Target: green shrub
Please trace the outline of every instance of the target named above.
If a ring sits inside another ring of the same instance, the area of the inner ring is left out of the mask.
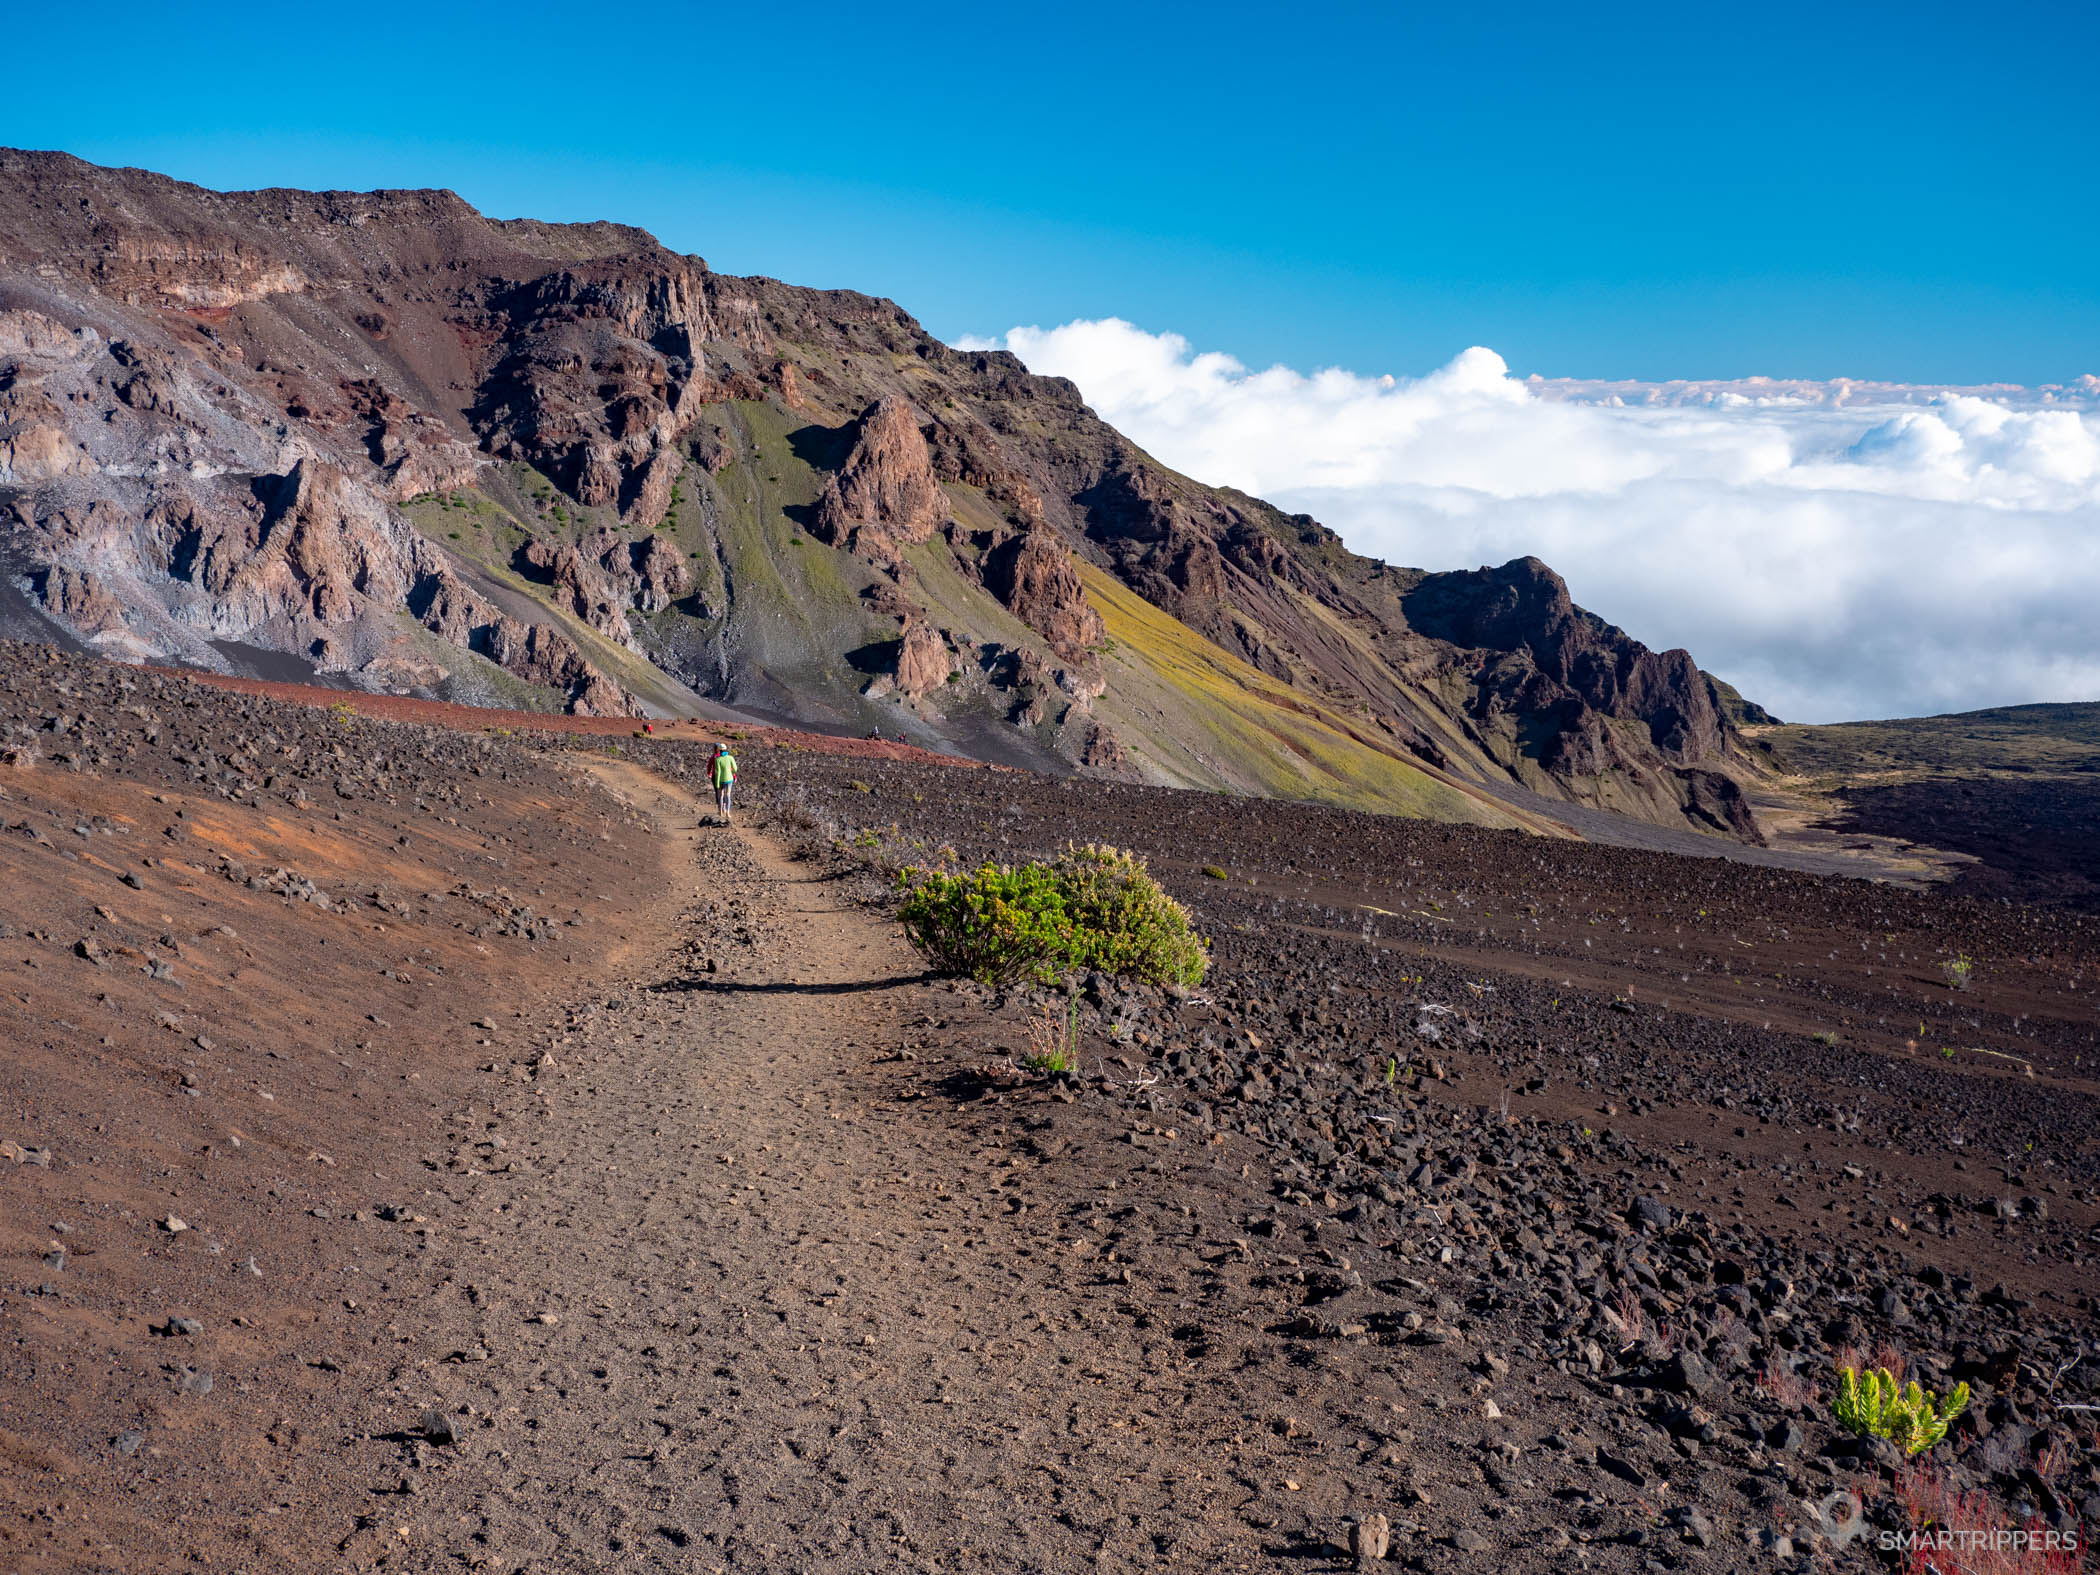
[[[1003,985],[1029,979],[1048,984],[1056,979],[1072,949],[1071,926],[1057,882],[1047,865],[1029,864],[1016,868],[986,864],[973,872],[950,874],[910,868],[900,874],[907,891],[899,912],[909,941],[941,972],[966,975],[987,984]]]
[[[1186,912],[1149,874],[1142,857],[1104,844],[1069,845],[1053,866],[1076,934],[1071,966],[1157,984],[1175,983],[1190,987],[1200,982],[1207,969],[1207,956]]]
[[[1917,1455],[1943,1439],[1952,1421],[1966,1408],[1970,1395],[1967,1383],[1959,1383],[1943,1398],[1937,1401],[1914,1380],[1902,1386],[1887,1368],[1858,1371],[1848,1366],[1840,1370],[1838,1392],[1831,1405],[1836,1423],[1858,1435],[1886,1437],[1907,1455]]]
[[[1185,910],[1158,886],[1137,856],[1103,845],[1074,846],[1052,863],[1033,862],[1014,867],[986,864],[973,871],[953,874],[913,867],[899,876],[906,893],[899,912],[909,940],[940,971],[966,975],[991,985],[1026,980],[1053,984],[1068,971],[1090,969],[1121,978],[1192,986],[1202,980],[1209,960]]]

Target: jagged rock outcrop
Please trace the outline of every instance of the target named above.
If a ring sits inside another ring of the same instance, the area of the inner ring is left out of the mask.
[[[521,680],[561,692],[573,714],[592,716],[639,716],[644,714],[633,698],[591,664],[572,640],[550,625],[519,621],[477,594],[451,569],[442,569],[426,578],[407,602],[423,625],[449,642],[479,653]]]
[[[1033,727],[1048,721],[1063,723],[1088,714],[1107,688],[1105,679],[1092,664],[1078,668],[1054,668],[1036,651],[1026,647],[993,647],[984,654],[984,665],[989,686],[1003,693],[1007,704],[1006,720],[1018,727]]]
[[[1136,776],[1127,752],[1112,730],[1104,725],[1097,724],[1088,729],[1078,762],[1082,768],[1092,774],[1114,779],[1131,779]]]
[[[683,457],[677,444],[713,391],[698,346],[713,333],[702,263],[669,255],[642,236],[641,256],[592,260],[489,289],[473,326],[501,350],[479,384],[478,398],[467,414],[490,454],[532,463],[587,507],[613,506],[630,522],[651,528],[662,520]]]
[[[116,597],[91,573],[60,564],[43,570],[37,577],[36,591],[42,605],[63,623],[89,638],[122,632],[124,626],[123,607]]]
[[[40,424],[23,424],[7,436],[0,436],[0,483],[31,485],[90,472],[93,464],[84,446],[73,442],[59,426]]]
[[[839,470],[827,478],[825,489],[814,510],[812,529],[821,540],[845,547],[872,562],[887,566],[902,562],[901,548],[931,539],[949,518],[949,505],[932,466],[931,457],[915,413],[903,399],[886,395],[867,408],[856,422],[852,446]]]
[[[985,583],[1009,609],[1042,636],[1058,655],[1073,663],[1084,662],[1105,637],[1105,624],[1088,599],[1071,553],[1047,526],[1035,525],[995,550],[985,571]]]
[[[365,378],[341,384],[350,416],[363,423],[363,441],[367,453],[384,478],[386,495],[393,501],[474,485],[481,462],[472,446],[451,435],[442,422],[419,411],[375,378]],[[302,405],[303,412],[310,417],[320,412]],[[156,394],[148,380],[149,398]]]
[[[1622,745],[1603,718],[1638,721],[1655,749],[1677,765],[1715,757],[1721,750],[1726,728],[1719,693],[1683,649],[1657,653],[1576,607],[1563,580],[1539,559],[1526,557],[1498,567],[1427,576],[1401,599],[1406,618],[1415,632],[1460,648],[1487,653],[1473,713],[1482,717],[1513,711],[1555,723],[1558,729],[1542,756],[1547,764],[1594,775],[1626,764]]]
[[[661,536],[652,536],[628,547],[625,562],[633,581],[632,594],[635,606],[647,613],[661,612],[689,594],[692,588],[692,578],[685,560],[672,543]]]
[[[443,573],[443,556],[388,507],[391,493],[412,466],[426,462],[454,477],[464,446],[450,439],[412,445],[389,436],[404,407],[367,389],[333,410],[352,446],[330,453],[307,437],[287,441],[282,423],[190,350],[150,340],[148,327],[106,338],[91,326],[70,329],[49,313],[18,307],[0,313],[0,520],[8,523],[8,546],[42,606],[57,622],[113,654],[213,661],[212,640],[232,640],[294,652],[321,669],[360,672],[377,684],[441,674],[404,642],[391,617],[415,591]],[[632,702],[578,653],[516,621],[504,629],[492,612],[476,641],[462,628],[457,640],[530,682],[545,682],[588,708],[623,713]],[[152,253],[146,278],[172,291],[170,253]],[[311,434],[323,438],[336,428],[317,416]],[[236,278],[267,277],[236,266]]]
[[[690,592],[692,579],[683,559],[668,542],[654,535],[639,541],[603,528],[574,544],[532,538],[517,551],[519,569],[548,586],[555,605],[618,643],[635,648],[635,634],[627,615],[632,609],[654,614]]]
[[[625,613],[631,600],[624,590],[616,589],[601,563],[577,545],[534,540],[519,550],[520,565],[549,585],[555,605],[618,643],[627,644],[634,638]]]
[[[322,624],[345,622],[359,615],[364,596],[386,603],[398,601],[408,589],[411,565],[422,555],[407,547],[382,511],[357,494],[342,471],[316,458],[302,456],[285,476],[260,478],[254,487],[258,508],[226,529],[199,528],[195,537],[178,540],[171,573],[191,566],[198,581],[221,602],[247,608],[250,622],[305,615]]]

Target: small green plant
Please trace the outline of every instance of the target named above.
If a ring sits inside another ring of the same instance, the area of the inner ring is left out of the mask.
[[[1973,960],[1964,953],[1940,964],[1940,969],[1950,989],[1964,992],[1970,987],[1973,971]]]
[[[1210,879],[1222,881],[1229,879],[1227,871],[1218,865],[1205,865],[1201,872]]]
[[[1815,1033],[1812,1037],[1816,1042],[1829,1047],[1835,1047],[1839,1042],[1839,1035],[1834,1031],[1827,1030]]]
[[[1907,1456],[1918,1455],[1943,1439],[1950,1425],[1968,1405],[1970,1393],[1967,1383],[1960,1383],[1937,1401],[1914,1380],[1902,1385],[1886,1367],[1861,1371],[1847,1365],[1838,1371],[1838,1391],[1831,1404],[1836,1424],[1860,1436],[1876,1436],[1889,1439]]]
[[[1955,1057],[1956,1052],[1953,1046],[1943,1046],[1940,1051],[1942,1059],[1951,1060]]]
[[[1070,1073],[1077,1069],[1079,1042],[1079,1010],[1077,997],[1067,997],[1065,1010],[1061,1017],[1054,1003],[1044,1003],[1040,1016],[1029,1024],[1031,1047],[1022,1062],[1028,1069],[1047,1075]]]

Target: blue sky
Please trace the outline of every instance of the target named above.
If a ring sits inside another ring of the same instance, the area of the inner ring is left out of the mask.
[[[2057,381],[2100,368],[2100,121],[2090,103],[2100,10],[2090,5],[1819,5],[1728,7],[1098,5],[505,8],[26,7],[9,22],[9,55],[33,63],[0,98],[0,141],[150,167],[215,186],[449,185],[495,215],[635,221],[719,268],[892,295],[943,337],[1114,315],[1261,364],[1423,373],[1472,343],[1493,345],[1516,373],[1596,377],[1851,376],[1925,382]]]

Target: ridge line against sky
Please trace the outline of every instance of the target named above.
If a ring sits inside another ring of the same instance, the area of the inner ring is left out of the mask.
[[[1768,387],[1527,382],[1511,375],[1499,354],[1476,345],[1421,378],[1245,364],[1112,318],[958,340],[960,348],[1009,348],[1034,372],[1070,377],[1097,412],[1170,468],[1322,519],[1356,552],[1412,567],[1456,570],[1536,555],[1563,574],[1579,602],[1657,649],[1683,645],[1706,667],[1788,720],[1832,721],[1952,712],[2020,702],[2100,700],[2100,377],[2051,394],[1817,385]]]
[[[1579,599],[1654,646],[1678,644],[1779,712],[1819,720],[2099,695],[2100,516],[2093,413],[1983,385],[2063,386],[2100,371],[2100,119],[2089,112],[2100,6],[2040,0],[1986,14],[1939,0],[1771,0],[1750,12],[1633,0],[1599,14],[1533,0],[1473,12],[1342,0],[1280,24],[1274,8],[1228,0],[1203,8],[1077,0],[1046,14],[924,0],[878,9],[813,0],[793,16],[642,1],[611,26],[578,25],[573,9],[521,0],[493,27],[483,9],[375,2],[349,27],[326,10],[112,0],[97,8],[31,7],[9,25],[19,72],[0,104],[0,142],[156,170],[217,189],[449,187],[492,216],[633,223],[720,269],[890,297],[945,339],[1006,324],[1064,323],[1005,336],[1030,364],[1070,371],[1102,413],[1177,468],[1319,515],[1361,550],[1437,568],[1536,554],[1566,573]],[[1932,403],[1924,386],[1785,400],[1705,383],[1752,377],[1972,387]],[[174,86],[175,114],[112,114],[112,94]],[[170,38],[209,40],[208,68],[169,49]],[[1412,369],[1387,382],[1342,368]]]
[[[998,324],[1120,317],[1174,327],[1254,363],[1435,366],[1463,344],[1494,344],[1521,373],[1598,377],[1846,376],[1924,382],[2057,382],[2100,369],[2100,119],[2084,112],[2100,44],[2100,7],[2040,0],[1983,18],[1948,4],[1770,2],[1751,16],[1633,0],[1602,16],[1524,0],[1477,15],[1339,2],[1280,26],[1271,7],[1074,4],[1027,15],[923,0],[877,11],[815,0],[794,18],[644,2],[611,27],[577,26],[573,11],[524,0],[494,28],[483,11],[379,2],[348,29],[330,12],[113,1],[92,11],[32,6],[9,24],[17,59],[94,61],[101,83],[183,83],[178,116],[119,115],[60,68],[18,74],[0,108],[0,142],[155,169],[217,188],[448,186],[495,216],[632,222],[723,269],[890,296],[944,337]],[[210,38],[208,71],[169,56],[169,37]],[[254,91],[294,72],[297,92]]]

